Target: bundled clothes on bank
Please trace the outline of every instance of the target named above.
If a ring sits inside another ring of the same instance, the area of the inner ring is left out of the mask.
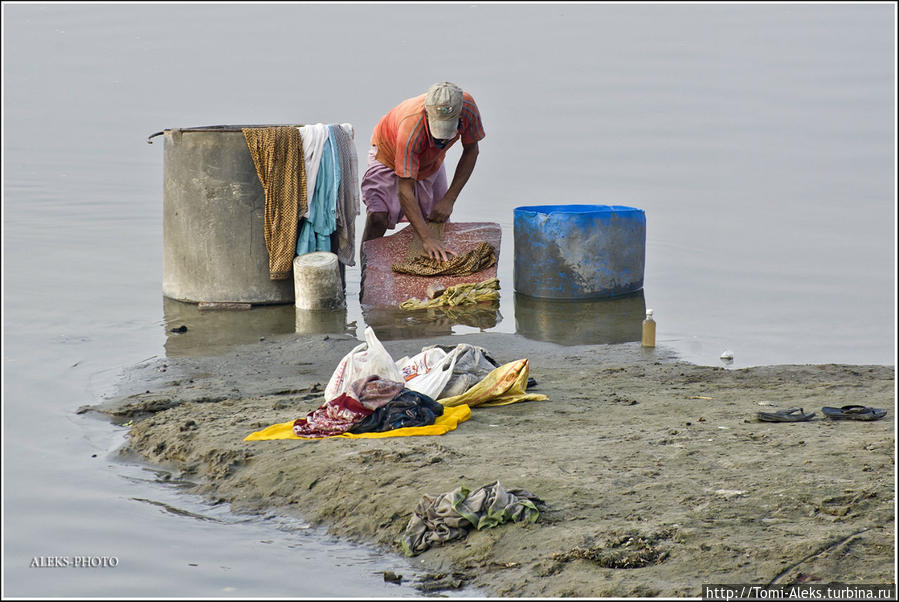
[[[293,425],[293,432],[297,437],[316,438],[330,437],[344,433],[356,434],[388,431],[402,428],[432,425],[444,412],[444,407],[426,395],[406,389],[403,383],[391,381],[374,376],[353,382],[352,388],[355,395],[345,393],[325,403],[305,417],[297,419]]]
[[[501,364],[492,359],[485,349],[468,344],[449,346],[434,345],[423,347],[420,353],[394,361],[370,326],[365,331],[365,341],[355,347],[340,360],[324,390],[324,404],[291,423],[279,423],[249,435],[245,440],[251,441],[293,438],[305,438],[394,436],[439,435],[453,429],[470,415],[470,408],[504,405],[528,400],[539,401],[548,399],[546,395],[527,392],[527,387],[537,383],[529,376],[529,364],[527,358]]]
[[[318,124],[300,126],[277,126],[242,129],[265,196],[264,238],[269,255],[270,279],[277,280],[290,278],[294,256],[317,251],[334,252],[343,265],[355,266],[355,217],[360,213],[357,158],[353,138],[353,127],[349,124],[332,125]]]

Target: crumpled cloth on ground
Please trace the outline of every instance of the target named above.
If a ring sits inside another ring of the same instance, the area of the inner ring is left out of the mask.
[[[303,418],[296,419],[293,424],[293,432],[298,436],[314,438],[328,437],[341,434],[349,430],[356,424],[371,414],[372,410],[365,408],[360,402],[349,395],[343,394],[332,400],[326,402]]]
[[[399,307],[404,310],[412,310],[446,306],[455,306],[497,301],[501,298],[498,291],[500,287],[498,278],[494,277],[475,283],[463,283],[448,287],[443,293],[433,299],[423,300],[412,298],[402,302]]]
[[[269,257],[270,280],[290,279],[298,232],[298,219],[307,209],[306,173],[302,139],[296,127],[277,127],[243,128],[243,133],[265,195],[264,222],[264,238]]]
[[[472,274],[493,266],[497,260],[494,247],[486,242],[481,242],[478,246],[465,253],[453,257],[445,262],[425,256],[419,256],[411,259],[402,264],[398,263],[392,266],[392,271],[417,276],[430,276],[451,275],[455,276]]]
[[[331,436],[337,438],[379,438],[413,436],[438,436],[455,429],[460,423],[469,419],[471,414],[469,406],[464,405],[444,409],[444,413],[436,419],[433,425],[418,427],[408,427],[382,432],[374,432],[355,434],[347,432]],[[272,425],[260,431],[255,432],[245,437],[244,441],[253,441],[291,439],[320,440],[325,437],[304,437],[296,435],[293,430],[293,422],[286,422]]]
[[[495,369],[479,382],[462,394],[457,396],[440,399],[439,402],[446,407],[462,404],[472,407],[484,407],[505,405],[527,400],[540,401],[549,399],[546,395],[533,393],[526,393],[529,371],[529,364],[528,359],[524,358],[503,365]]]
[[[373,411],[378,409],[397,397],[404,390],[404,383],[383,379],[379,376],[375,375],[371,375],[366,377],[362,377],[356,380],[350,385],[350,389],[354,397],[366,408]]]
[[[428,426],[434,424],[437,417],[444,413],[444,407],[428,396],[411,390],[406,389],[395,398],[376,410],[352,427],[349,432],[356,434],[371,432],[383,432],[406,427],[413,427]]]
[[[506,522],[535,522],[540,514],[536,505],[544,502],[525,489],[506,489],[497,481],[472,492],[466,487],[461,486],[450,492],[437,496],[424,495],[418,504],[407,526],[402,539],[402,547],[407,556],[417,555],[434,545],[440,545],[466,536],[469,530],[491,528]]]

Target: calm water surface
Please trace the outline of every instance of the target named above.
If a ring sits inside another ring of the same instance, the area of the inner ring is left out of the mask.
[[[193,307],[162,299],[162,144],[145,145],[146,136],[163,128],[246,123],[353,122],[361,162],[372,126],[399,100],[419,93],[435,80],[453,80],[472,92],[481,108],[487,134],[475,173],[459,201],[454,220],[498,222],[504,230],[499,270],[503,291],[500,313],[486,329],[557,342],[618,344],[635,341],[632,317],[652,306],[658,319],[658,343],[692,362],[718,366],[723,349],[734,351],[734,367],[785,363],[895,364],[895,7],[891,4],[845,5],[53,5],[3,4],[4,67],[3,182],[3,577],[6,596],[410,596],[415,590],[383,583],[384,569],[414,576],[414,563],[333,540],[299,521],[242,517],[182,493],[152,470],[113,461],[125,429],[73,414],[75,409],[114,393],[124,370],[147,358],[214,352],[264,336],[302,331],[291,306],[203,319]],[[518,205],[581,203],[630,205],[646,210],[647,258],[644,289],[638,296],[605,304],[547,305],[516,298],[512,285],[512,214]],[[29,568],[35,557],[116,556],[116,568]],[[348,269],[348,313],[338,326],[360,335],[368,319],[358,306],[359,270]],[[169,337],[168,326],[190,318],[193,339]],[[572,314],[597,327],[574,331],[564,323]],[[456,334],[478,330],[478,326],[453,326]],[[434,22],[453,34],[435,36]]]

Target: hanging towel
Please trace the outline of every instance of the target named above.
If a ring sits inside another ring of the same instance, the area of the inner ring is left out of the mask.
[[[340,166],[338,160],[337,144],[330,134],[330,128],[326,127],[324,141],[320,157],[318,172],[313,193],[307,214],[300,222],[296,251],[297,256],[316,251],[331,252],[331,234],[336,230],[336,210],[337,192],[340,180]]]
[[[300,213],[300,217],[309,218],[309,209],[311,205],[325,141],[328,135],[328,127],[321,123],[302,126],[298,128],[303,144],[305,163],[305,169],[307,176],[307,193],[306,197],[307,203],[304,211]]]
[[[337,143],[341,176],[337,195],[336,212],[338,247],[337,254],[339,259],[345,266],[355,266],[355,218],[360,214],[360,206],[358,172],[358,160],[355,146],[353,141],[352,126],[348,124],[342,124],[338,127],[332,127],[331,136]]]
[[[297,239],[298,217],[306,211],[307,203],[306,176],[303,143],[297,128],[276,126],[261,128],[242,128],[243,133],[265,195],[264,224],[264,238],[269,257],[270,280],[282,280],[290,277]]]

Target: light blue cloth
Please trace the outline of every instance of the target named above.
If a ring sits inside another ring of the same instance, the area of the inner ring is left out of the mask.
[[[340,161],[334,131],[335,125],[330,125],[328,137],[324,144],[314,191],[309,210],[309,217],[301,219],[299,224],[296,254],[301,255],[316,251],[331,251],[331,234],[336,230],[337,196],[341,175]]]

